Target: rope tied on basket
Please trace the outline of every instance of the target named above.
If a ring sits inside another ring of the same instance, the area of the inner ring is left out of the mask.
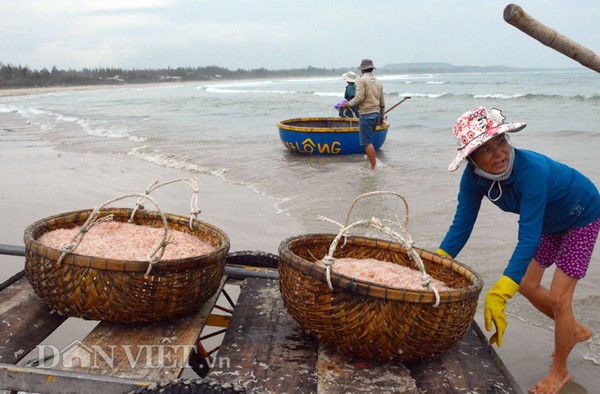
[[[172,243],[172,242],[165,239],[160,242],[152,252],[147,256],[147,260],[149,264],[147,269],[145,275],[149,275],[153,267],[163,256],[167,246]]]
[[[330,275],[332,265],[334,264],[334,258],[328,255],[326,255],[321,261],[323,262],[326,267],[326,275],[328,284],[330,289],[333,290],[333,288],[331,282],[331,273]]]
[[[328,253],[320,261],[326,265],[326,278],[329,289],[334,290],[331,278],[331,270],[335,260],[333,257],[339,241],[342,237],[348,238],[349,230],[356,227],[371,227],[388,235],[398,242],[407,249],[408,256],[415,263],[422,274],[421,285],[428,290],[434,292],[435,296],[435,300],[434,307],[439,306],[440,300],[439,290],[431,283],[432,277],[426,273],[422,260],[418,253],[414,250],[412,238],[408,231],[408,206],[405,199],[397,193],[393,192],[388,192],[379,191],[364,194],[356,198],[350,209],[347,216],[345,225],[319,215],[317,220],[326,221],[335,224],[341,228],[338,234],[331,243]],[[384,225],[383,221],[375,217],[368,219],[359,220],[348,225],[348,221],[352,209],[358,200],[367,196],[377,195],[379,194],[392,194],[398,196],[404,201],[406,209],[405,226],[403,226],[398,222],[387,221],[398,226],[402,234],[398,233],[388,226]]]
[[[78,233],[73,236],[69,242],[61,245],[62,252],[56,264],[60,264],[66,255],[73,252],[81,243],[85,234],[94,226],[99,223],[113,220],[112,214],[99,218],[100,210],[106,206],[116,201],[132,197],[138,197],[138,202],[148,199],[154,204],[161,217],[163,224],[163,236],[162,240],[146,258],[149,264],[145,274],[149,275],[153,266],[163,257],[166,246],[171,242],[167,241],[168,229],[168,225],[166,217],[155,200],[147,194],[133,193],[117,197],[107,201],[100,206],[94,208],[92,212],[80,229]],[[142,204],[137,204],[134,214],[137,209]],[[130,224],[133,219],[133,214],[129,220]]]
[[[97,224],[100,223],[112,221],[115,216],[111,214],[101,218],[98,218],[98,208],[94,208],[93,212],[85,223],[81,227],[78,233],[73,236],[69,242],[61,244],[60,249],[62,252],[57,262],[59,265],[67,254],[73,252],[81,243],[83,240],[83,238],[88,231]]]
[[[161,187],[177,182],[184,182],[192,189],[192,193],[190,205],[190,212],[189,227],[192,228],[193,220],[197,220],[197,216],[202,212],[197,208],[199,191],[196,179],[192,178],[179,178],[163,183],[156,179],[152,181],[145,191],[143,196],[139,197],[136,203],[136,205],[131,215],[129,222],[132,222],[135,215],[138,209],[145,209],[143,204],[151,192]]]

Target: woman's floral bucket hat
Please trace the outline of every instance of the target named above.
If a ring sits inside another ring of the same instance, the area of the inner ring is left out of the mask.
[[[466,112],[458,119],[453,128],[453,134],[457,141],[459,147],[456,156],[447,169],[453,171],[457,170],[464,159],[482,145],[491,139],[499,135],[507,132],[511,133],[519,131],[526,127],[526,123],[505,123],[505,118],[502,114],[501,110],[494,108],[488,111],[485,107],[477,107]]]

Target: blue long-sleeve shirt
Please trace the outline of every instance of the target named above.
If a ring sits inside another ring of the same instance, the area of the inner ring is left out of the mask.
[[[591,180],[576,170],[536,152],[516,149],[512,175],[500,183],[503,195],[494,204],[504,211],[519,214],[518,243],[503,274],[519,284],[536,252],[540,242],[542,233],[560,233],[574,227],[584,227],[600,217],[600,193]],[[472,165],[468,164],[461,178],[457,209],[453,222],[440,247],[455,258],[469,239],[481,205],[482,198],[487,195],[493,182],[476,174]],[[500,191],[497,182],[491,192],[491,197],[496,198]]]

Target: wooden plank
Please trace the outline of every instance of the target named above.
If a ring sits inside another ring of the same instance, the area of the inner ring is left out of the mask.
[[[214,296],[197,311],[189,315],[160,322],[143,325],[131,326],[102,322],[82,341],[73,342],[66,351],[61,363],[56,367],[59,369],[80,372],[95,375],[107,375],[118,377],[156,381],[172,380],[179,377],[187,365],[188,358],[227,279],[223,277],[219,289]]]
[[[491,348],[477,332],[475,322],[464,338],[452,348],[426,360],[408,363],[367,361],[337,353],[330,345],[318,344],[318,358],[315,359],[316,342],[312,337],[304,333],[297,323],[287,314],[276,282],[262,279],[247,279],[242,290],[229,328],[222,343],[216,362],[220,364],[226,359],[226,366],[218,365],[211,369],[209,376],[224,382],[237,383],[248,389],[275,393],[284,392],[302,392],[335,393],[358,392],[454,393],[459,392],[522,393]],[[313,371],[313,363],[317,364],[317,371]]]
[[[285,310],[276,280],[251,278],[245,280],[232,318],[231,324],[225,335],[220,349],[215,360],[215,364],[207,376],[225,382],[236,383],[249,390],[260,392],[285,393],[315,393],[317,386],[316,364],[317,358],[317,343],[315,339],[304,332],[301,328]]]
[[[515,384],[497,362],[489,350],[489,345],[484,343],[476,331],[476,324],[475,321],[463,339],[450,349],[425,360],[406,363],[406,367],[410,370],[413,378],[417,381],[417,385],[422,392],[435,393],[478,392],[492,394],[521,393],[520,389]]]
[[[510,372],[497,353],[489,342],[485,334],[476,322],[473,322],[472,327],[474,334],[478,337],[482,344],[485,351],[487,351],[499,372],[503,375],[508,385],[512,388],[514,393],[521,394],[525,394],[525,392],[519,385],[516,380]]]
[[[146,387],[151,383],[128,379],[116,378],[105,376],[97,376],[83,375],[67,371],[62,371],[49,369],[31,368],[4,364],[0,364],[0,390],[24,391],[28,393],[50,394],[63,393],[92,394],[102,393],[105,394],[119,394],[128,392],[137,388]]]
[[[23,358],[58,327],[63,323],[66,318],[55,313],[51,313],[50,308],[37,296],[25,277],[22,277],[0,292],[0,363],[15,364]]]
[[[318,372],[318,394],[369,393],[373,392],[384,393],[397,393],[414,394],[419,393],[415,380],[411,376],[410,372],[401,362],[387,362],[363,360],[356,357],[340,353],[331,345],[319,343]]]

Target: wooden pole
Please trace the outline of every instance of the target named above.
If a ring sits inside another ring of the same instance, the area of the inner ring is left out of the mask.
[[[384,115],[388,113],[396,107],[401,104],[405,101],[411,98],[410,96],[406,96],[400,101],[384,112]]]
[[[538,21],[529,15],[519,6],[515,4],[509,4],[504,10],[504,20],[545,45],[569,57],[583,65],[597,72],[600,72],[600,58],[592,51],[576,42],[548,27]]]

